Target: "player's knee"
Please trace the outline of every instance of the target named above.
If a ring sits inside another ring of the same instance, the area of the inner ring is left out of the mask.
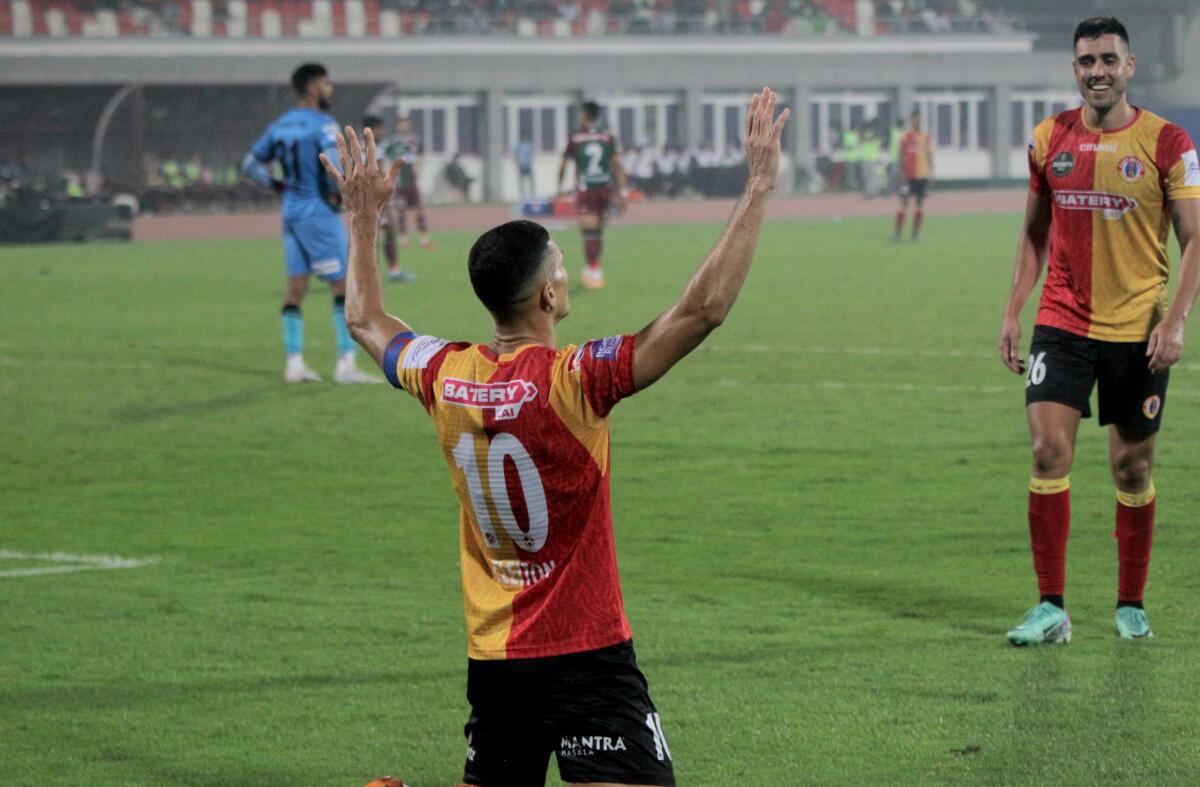
[[[1069,443],[1051,438],[1036,438],[1033,443],[1033,464],[1035,473],[1040,477],[1062,477],[1069,473],[1073,459],[1073,450]]]
[[[1135,493],[1143,491],[1150,482],[1152,467],[1151,457],[1148,453],[1139,451],[1119,451],[1112,457],[1111,464],[1112,477],[1117,488],[1124,492]]]

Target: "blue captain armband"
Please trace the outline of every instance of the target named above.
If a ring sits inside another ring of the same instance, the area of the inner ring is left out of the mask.
[[[384,354],[382,366],[387,380],[393,387],[402,388],[397,372],[400,355],[404,350],[417,336],[414,332],[408,331],[396,335],[388,344]]]

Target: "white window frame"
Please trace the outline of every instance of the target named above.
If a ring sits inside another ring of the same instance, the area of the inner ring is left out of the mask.
[[[706,94],[701,96],[701,119],[707,107],[713,106],[714,118],[713,138],[707,141],[712,145],[712,150],[721,156],[728,148],[728,141],[725,137],[725,129],[724,116],[728,107],[736,107],[738,114],[738,125],[739,129],[743,128],[745,123],[745,115],[748,103],[747,97],[754,92],[749,90],[744,92],[719,94]],[[738,148],[744,142],[739,133]]]
[[[916,94],[915,99],[921,119],[923,129],[928,133],[934,150],[973,152],[987,151],[991,148],[979,146],[979,104],[990,104],[990,97],[985,90],[948,90],[944,91],[923,91]],[[948,104],[950,108],[950,144],[941,144],[939,130],[936,126],[939,106]],[[969,103],[967,122],[967,144],[963,144],[961,122],[961,102]]]
[[[509,153],[520,141],[520,110],[532,110],[534,114],[533,133],[532,143],[535,155],[565,150],[569,133],[567,128],[569,107],[574,103],[572,97],[565,95],[510,95],[505,97],[503,104],[506,120],[506,139]],[[555,111],[554,135],[553,144],[547,148],[543,148],[541,113],[543,109],[551,109]]]
[[[811,112],[818,112],[817,134],[810,140],[810,145],[815,152],[828,153],[835,148],[835,141],[830,138],[831,123],[836,120],[842,129],[848,128],[850,124],[851,108],[861,108],[865,119],[878,119],[892,103],[891,96],[885,92],[845,92],[822,92],[813,94],[810,99],[810,116],[803,120],[811,124]],[[831,106],[840,103],[841,109],[838,117],[831,117]]]
[[[1017,90],[1012,92],[1012,102],[1022,104],[1021,132],[1019,136],[1014,133],[1012,138],[1003,143],[1010,146],[1012,150],[1024,150],[1037,124],[1054,113],[1054,104],[1065,105],[1066,109],[1076,108],[1082,104],[1082,99],[1077,91],[1064,90]],[[1046,103],[1048,113],[1043,117],[1033,117],[1033,104],[1040,101]],[[1011,114],[1011,105],[1001,109]],[[1021,140],[1015,144],[1011,144],[1016,139]]]
[[[649,146],[658,151],[671,142],[668,132],[668,106],[681,106],[678,97],[670,94],[619,94],[606,96],[596,99],[604,108],[606,121],[609,129],[623,146],[625,141],[621,139],[619,119],[621,109],[632,109],[634,116],[634,137],[632,144],[639,147]],[[651,114],[655,120],[654,139],[645,138],[646,120]],[[682,110],[678,116],[682,120]]]
[[[451,156],[458,152],[458,109],[462,107],[476,108],[480,123],[483,119],[478,98],[474,94],[425,95],[407,95],[392,93],[372,103],[368,111],[383,118],[387,135],[394,132],[395,119],[409,115],[415,110],[422,110],[422,127],[413,129],[420,137],[426,155]],[[434,154],[433,113],[435,109],[444,110],[446,119],[444,130],[445,134],[443,151]]]

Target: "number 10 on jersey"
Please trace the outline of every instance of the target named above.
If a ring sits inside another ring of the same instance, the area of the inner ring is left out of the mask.
[[[488,547],[497,549],[500,545],[492,513],[494,509],[504,530],[516,545],[526,552],[537,552],[545,543],[548,533],[548,511],[544,488],[538,471],[527,450],[516,437],[508,433],[497,433],[488,443],[486,465],[486,479],[481,475],[476,448],[476,439],[487,440],[470,433],[463,433],[452,452],[456,466],[464,471],[475,519]],[[522,530],[518,522],[509,497],[505,474],[505,459],[511,459],[516,468],[529,520],[528,530]]]

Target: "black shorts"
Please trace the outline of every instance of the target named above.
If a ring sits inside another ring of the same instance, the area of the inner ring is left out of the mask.
[[[1154,374],[1148,369],[1147,342],[1110,342],[1093,339],[1039,324],[1034,330],[1026,372],[1026,405],[1043,401],[1060,403],[1076,409],[1086,418],[1091,416],[1089,401],[1093,385],[1099,384],[1099,425],[1113,424],[1130,433],[1148,436],[1157,432],[1160,427],[1170,372]]]
[[[905,179],[901,185],[900,190],[900,195],[905,198],[912,196],[919,201],[923,201],[926,196],[928,185],[928,179]]]
[[[469,659],[467,694],[473,711],[464,729],[468,744],[464,780],[471,785],[525,787],[544,784],[551,752],[556,755],[562,780],[570,782],[611,782],[668,786],[675,785],[671,757],[657,711],[649,696],[646,680],[637,666],[631,639],[616,646],[581,653],[542,658],[487,661]]]

